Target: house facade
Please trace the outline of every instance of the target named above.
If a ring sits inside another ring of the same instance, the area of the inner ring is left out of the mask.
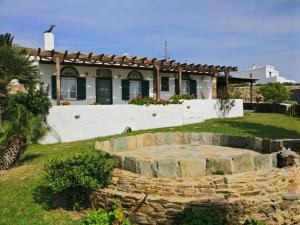
[[[102,105],[123,104],[127,103],[132,99],[138,97],[152,97],[157,100],[161,99],[166,100],[170,99],[173,95],[183,95],[188,94],[192,95],[197,99],[212,99],[218,97],[218,89],[228,91],[228,84],[234,82],[253,82],[254,80],[247,78],[238,80],[229,75],[232,72],[237,71],[237,67],[201,64],[190,64],[177,62],[172,60],[124,55],[119,56],[102,54],[61,51],[54,50],[54,34],[50,32],[44,32],[44,49],[39,49],[25,48],[31,58],[38,67],[40,72],[40,87],[47,91],[53,105],[60,105],[65,102],[72,105],[83,105],[98,104]]]
[[[99,104],[103,105],[118,104],[126,104],[130,99],[141,96],[144,97],[155,97],[156,93],[155,76],[154,70],[131,68],[130,69],[95,66],[90,66],[62,65],[60,71],[61,95],[61,101],[68,100],[71,105],[78,105]],[[198,99],[212,99],[212,76],[208,75],[195,75],[184,72],[182,79],[182,87],[181,94],[189,94],[193,95]],[[40,71],[41,87],[48,91],[49,96],[54,106],[56,103],[56,68],[55,64],[45,64],[40,62],[38,66]],[[168,100],[173,96],[179,93],[179,84],[178,73],[174,72],[160,72],[160,99]]]
[[[256,67],[254,64],[251,69],[234,72],[233,75],[238,77],[245,78],[250,78],[257,79],[257,82],[255,82],[259,84],[274,83],[297,83],[293,80],[290,80],[282,76],[280,76],[280,74],[278,70],[276,70],[274,66],[267,65],[259,67]]]

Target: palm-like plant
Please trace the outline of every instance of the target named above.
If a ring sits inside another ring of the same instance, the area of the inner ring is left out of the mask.
[[[0,123],[0,170],[9,168],[18,161],[24,152],[26,145],[40,137],[45,131],[42,124],[43,117],[37,116],[33,116],[31,112],[22,104],[16,104],[14,109],[5,119],[1,121],[3,109],[7,106],[10,98],[7,92],[7,86],[11,80],[16,79],[27,88],[34,87],[39,78],[37,69],[28,58],[23,49],[15,47],[13,44],[13,36],[7,33],[0,36]]]
[[[43,126],[43,120],[42,116],[33,116],[33,114],[29,112],[25,106],[17,103],[15,110],[11,112],[8,118],[4,121],[0,127],[0,170],[5,170],[9,168],[15,164],[22,156],[25,150],[27,144],[32,142],[36,142],[39,138],[43,136],[48,129],[46,126]]]

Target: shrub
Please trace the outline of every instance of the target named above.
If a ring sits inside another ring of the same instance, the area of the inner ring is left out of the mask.
[[[196,208],[192,208],[187,211],[184,214],[179,224],[182,225],[220,225],[220,224],[224,225],[228,225],[229,223],[225,220],[216,214],[212,212],[208,211],[202,211]]]
[[[131,99],[129,102],[129,104],[142,105],[152,105],[150,104],[157,105],[166,105],[171,103],[167,100],[162,100],[164,99],[157,100],[151,97],[138,97]]]
[[[263,97],[264,97],[264,101],[266,101],[274,103],[281,103],[286,101],[290,99],[291,95],[290,91],[283,85],[279,83],[267,83],[269,84],[262,85],[259,90]]]
[[[49,160],[44,169],[45,173],[45,180],[48,182],[54,193],[65,195],[68,205],[74,206],[80,204],[85,204],[88,199],[88,194],[92,191],[102,187],[110,183],[112,175],[112,172],[116,164],[115,160],[108,156],[98,152],[90,152],[86,153],[80,153],[62,158],[58,158]]]
[[[258,220],[254,218],[249,218],[248,220],[247,218],[244,224],[245,225],[267,225],[265,222]]]
[[[36,90],[31,88],[27,93],[18,92],[18,93],[9,96],[8,101],[3,112],[3,116],[2,116],[4,120],[14,111],[17,104],[19,104],[25,106],[27,110],[33,114],[35,116],[39,116],[46,117],[46,116],[49,112],[50,106],[51,108],[51,103],[48,97],[46,92],[41,89],[42,90]]]
[[[86,153],[80,153],[70,156],[64,158],[60,158],[52,159],[45,165],[45,177],[49,182],[52,187],[56,192],[60,192],[71,189],[77,188],[81,188],[89,190],[96,190],[96,189],[106,185],[110,182],[113,170],[115,166],[115,161],[110,157],[102,153],[96,152],[90,152]]]
[[[84,220],[83,224],[86,225],[130,225],[132,224],[129,219],[125,217],[123,210],[121,206],[120,201],[116,200],[115,200],[112,207],[110,211],[106,211],[103,209],[99,209],[98,211],[94,212],[90,212],[87,214],[87,218]]]

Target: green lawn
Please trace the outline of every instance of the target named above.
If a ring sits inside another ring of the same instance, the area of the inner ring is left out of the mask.
[[[42,182],[42,165],[50,158],[71,154],[75,152],[90,151],[93,149],[95,139],[91,140],[68,143],[49,145],[30,145],[25,156],[20,165],[8,171],[0,173],[0,225],[27,225],[29,224],[46,225],[50,224],[57,225],[79,224],[78,218],[78,214],[71,212],[66,212],[62,210],[51,210],[44,207],[37,199],[37,188]],[[266,114],[252,113],[246,115],[242,118],[224,119],[213,119],[203,123],[189,125],[177,127],[157,129],[149,131],[180,131],[201,132],[201,131],[254,136],[274,138],[300,138],[300,119],[294,118],[279,114]],[[141,133],[147,131],[140,131],[132,133]]]

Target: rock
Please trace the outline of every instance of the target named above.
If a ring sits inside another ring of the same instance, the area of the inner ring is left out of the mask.
[[[114,138],[113,143],[114,151],[118,151],[127,150],[128,146],[128,138],[126,137],[120,137],[115,139]]]
[[[206,159],[190,159],[188,160],[180,160],[179,163],[180,173],[180,177],[184,178],[191,177],[196,177],[205,176],[206,174]]]
[[[173,132],[169,133],[167,133],[167,143],[168,145],[172,145],[177,143],[177,134]]]
[[[284,220],[283,216],[282,216],[278,213],[276,213],[273,215],[273,219],[279,224],[283,224],[284,222]]]
[[[206,167],[207,171],[206,170],[207,175],[217,174],[221,175],[226,174],[232,174],[234,170],[233,164],[231,159],[213,159],[208,158],[206,163]]]
[[[160,145],[164,145],[168,144],[168,133],[156,133],[155,136],[155,145],[160,146]]]
[[[286,193],[288,194],[284,194],[283,193],[282,198],[285,200],[291,201],[300,200],[300,193]]]
[[[200,144],[211,145],[213,144],[213,138],[214,134],[210,133],[208,133],[202,132],[204,133],[200,133]]]
[[[191,137],[190,133],[183,133],[182,136],[182,144],[190,144],[191,142]]]
[[[157,166],[157,176],[160,177],[173,178],[177,178],[178,176],[178,172],[179,168],[178,166],[178,162],[176,159],[172,158],[166,158],[164,159],[160,159],[156,160]]]
[[[130,157],[126,156],[124,162],[124,170],[125,170],[135,173],[137,172],[136,163],[136,158],[132,157]]]
[[[108,140],[107,140],[103,142],[102,146],[102,150],[108,152],[110,152],[112,150],[111,145],[112,145],[110,141]]]
[[[138,173],[144,176],[151,177],[156,177],[157,175],[157,169],[155,165],[150,161],[144,160],[138,160],[137,163],[137,173]]]
[[[262,154],[254,156],[253,160],[254,160],[255,169],[259,170],[262,169],[268,169],[272,168],[272,160],[270,155],[268,154]]]
[[[176,139],[175,143],[178,144],[183,144],[183,133],[179,132],[174,133],[172,134],[175,135],[175,141]]]
[[[239,155],[233,158],[234,169],[235,173],[250,171],[255,169],[252,157],[253,156],[249,153],[245,153],[240,155]]]
[[[278,152],[276,156],[277,156],[277,167],[280,168],[288,167],[293,166],[296,164],[296,156],[294,152],[287,150],[283,150],[279,152]]]
[[[194,133],[196,132],[192,133],[191,134],[191,139],[190,144],[199,144],[200,142],[200,133]]]
[[[271,153],[270,150],[270,139],[264,139],[266,138],[262,139],[262,143],[261,152],[264,153],[269,153],[267,154]]]
[[[247,142],[246,138],[248,137],[237,136],[233,136],[229,135],[228,137],[227,146],[229,147],[242,148],[246,148],[247,146]]]
[[[129,136],[127,137],[128,139],[128,144],[127,149],[130,150],[136,149],[136,136]]]
[[[255,137],[254,139],[253,150],[257,151],[258,152],[262,152],[262,138]]]
[[[155,134],[151,133],[147,133],[145,134],[144,135],[144,141],[143,143],[144,147],[153,146],[155,145]]]
[[[102,150],[103,146],[103,142],[97,141],[96,140],[95,146],[95,150],[99,150],[97,151]]]
[[[139,134],[141,135],[136,135],[136,148],[140,148],[144,147],[144,134]]]

